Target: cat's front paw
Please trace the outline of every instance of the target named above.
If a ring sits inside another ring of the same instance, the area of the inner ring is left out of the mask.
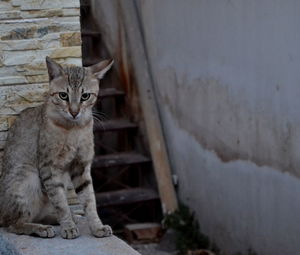
[[[34,232],[39,236],[45,238],[53,238],[55,235],[55,230],[53,226],[49,225],[40,225],[40,227]]]
[[[96,237],[102,238],[100,237],[106,237],[111,236],[113,232],[112,231],[111,227],[107,225],[103,225],[97,224],[96,226],[92,226],[91,229],[92,234]]]
[[[73,239],[78,237],[79,235],[79,230],[75,224],[76,223],[69,221],[71,222],[66,222],[62,224],[61,225],[61,236],[66,239]]]

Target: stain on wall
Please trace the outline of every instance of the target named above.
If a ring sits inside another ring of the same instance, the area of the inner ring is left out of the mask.
[[[198,79],[189,83],[184,80],[179,81],[174,71],[170,70],[162,70],[162,81],[172,81],[174,87],[163,86],[160,90],[162,101],[177,122],[178,126],[186,131],[196,139],[202,147],[210,151],[214,151],[221,161],[226,162],[237,160],[243,160],[252,162],[259,166],[269,166],[279,171],[288,172],[299,177],[299,167],[300,161],[297,153],[292,153],[295,151],[300,151],[300,126],[288,122],[281,124],[281,117],[271,113],[249,109],[243,102],[243,93],[237,98],[230,93],[230,85],[226,84],[221,84],[220,81],[213,79]]]

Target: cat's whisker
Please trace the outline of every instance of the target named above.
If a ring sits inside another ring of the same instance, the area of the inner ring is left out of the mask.
[[[105,113],[94,110],[92,111],[93,115],[95,115],[102,118],[104,120],[108,120],[109,119],[107,115],[106,113],[105,115]]]
[[[98,119],[102,121],[106,121],[108,119],[103,117],[103,116],[95,114],[93,114],[93,116],[98,118]]]
[[[93,109],[93,112],[99,114],[104,115],[102,116],[106,116],[108,115],[104,113],[104,112],[96,110],[97,109]]]
[[[103,123],[103,121],[102,121],[95,116],[93,116],[94,122],[95,120],[94,124],[96,127],[100,127],[103,131],[105,129]]]

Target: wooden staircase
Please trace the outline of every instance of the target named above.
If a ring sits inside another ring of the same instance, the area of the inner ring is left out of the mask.
[[[99,215],[103,222],[113,227],[115,233],[122,233],[125,225],[131,223],[156,222],[160,222],[162,218],[161,204],[154,177],[151,156],[141,147],[139,126],[127,118],[122,117],[111,114],[112,118],[101,121],[101,123],[95,122],[94,130],[95,140],[95,155],[92,167],[92,176],[98,210]],[[125,93],[115,88],[107,88],[101,90],[96,107],[97,111],[101,111],[102,103],[108,108],[115,109],[115,107],[110,107],[107,105],[114,104],[119,100],[125,103]],[[79,204],[74,190],[70,187],[68,199],[72,209],[78,214],[83,214],[82,208]],[[119,108],[126,107],[118,103]]]
[[[96,121],[94,130],[95,138],[95,147],[96,155],[93,162],[92,171],[96,196],[97,205],[99,205],[99,213],[101,217],[116,229],[121,229],[126,223],[146,222],[161,221],[161,212],[159,196],[157,190],[150,157],[145,153],[146,149],[141,149],[141,142],[139,141],[139,129],[138,125],[129,119],[126,115],[126,95],[122,90],[111,87],[109,88],[100,89],[100,93],[96,108],[96,112],[102,112],[103,108],[108,109],[110,117],[100,123]]]
[[[95,157],[92,169],[93,181],[99,213],[104,222],[111,225],[114,229],[121,229],[126,223],[159,222],[162,218],[162,208],[164,213],[173,212],[177,207],[176,195],[173,186],[165,147],[156,108],[152,102],[148,102],[149,113],[156,115],[151,118],[145,114],[145,104],[141,109],[140,100],[136,84],[131,84],[129,75],[122,67],[122,59],[115,59],[116,67],[101,81],[99,98],[95,108],[96,116],[100,121],[95,121],[94,133],[95,137]],[[111,56],[102,41],[102,37],[99,29],[96,25],[91,11],[90,0],[81,0],[81,21],[83,66],[89,66]],[[151,88],[147,87],[147,98],[142,103],[153,97]],[[146,132],[146,120],[151,124]],[[151,153],[156,160],[152,162]]]

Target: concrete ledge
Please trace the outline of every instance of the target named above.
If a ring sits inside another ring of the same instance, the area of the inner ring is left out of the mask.
[[[125,242],[114,236],[105,238],[96,238],[91,235],[84,221],[83,221],[78,224],[80,230],[81,236],[76,239],[70,240],[66,240],[61,238],[58,233],[55,238],[47,239],[40,238],[23,235],[16,235],[11,233],[7,233],[2,227],[0,230],[0,236],[11,244],[23,255],[71,255],[119,255],[138,255],[140,254],[125,243]],[[8,254],[6,253],[2,253],[1,249],[4,247],[0,247],[0,254]],[[59,233],[59,227],[57,227],[55,232]]]

